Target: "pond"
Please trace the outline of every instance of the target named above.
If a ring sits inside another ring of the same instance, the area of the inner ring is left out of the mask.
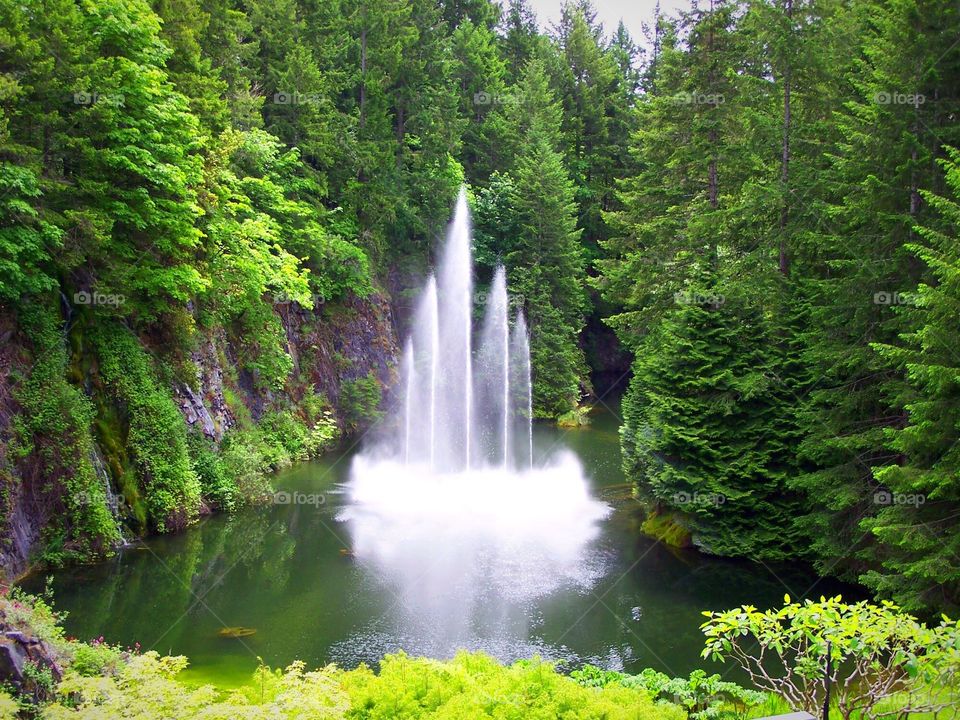
[[[635,673],[649,666],[672,675],[685,675],[698,667],[721,672],[726,668],[700,659],[702,610],[722,610],[748,602],[762,608],[780,604],[785,592],[794,597],[825,594],[838,589],[801,566],[776,566],[708,557],[693,550],[675,550],[641,536],[637,529],[636,509],[620,468],[616,409],[594,413],[590,426],[569,430],[543,426],[535,428],[536,455],[567,451],[579,457],[592,499],[610,506],[583,541],[573,572],[562,573],[490,554],[454,554],[455,544],[427,524],[415,532],[413,554],[403,535],[383,526],[378,551],[370,556],[356,548],[377,541],[379,524],[351,521],[351,496],[344,487],[354,453],[343,452],[287,469],[275,477],[276,488],[299,500],[207,519],[180,535],[153,538],[123,550],[108,562],[59,571],[51,577],[57,609],[69,612],[65,624],[68,635],[84,640],[102,636],[107,642],[189,656],[188,679],[228,686],[246,682],[260,658],[273,667],[301,659],[310,667],[335,662],[348,668],[402,648],[410,654],[446,657],[461,647],[484,650],[506,661],[538,654],[571,668],[586,662]],[[398,566],[421,557],[428,571],[423,581]],[[221,637],[223,627],[246,627],[257,631],[245,637]],[[42,591],[47,577],[34,575],[22,583],[29,591]],[[443,574],[428,573],[439,562]],[[471,577],[467,589],[457,583]],[[451,579],[439,588],[437,578]],[[734,670],[726,677],[742,680]]]

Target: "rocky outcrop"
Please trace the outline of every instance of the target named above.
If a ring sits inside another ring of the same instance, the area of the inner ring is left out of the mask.
[[[342,305],[331,307],[321,305],[313,312],[302,309],[292,309],[284,316],[290,352],[295,364],[294,373],[306,379],[315,392],[322,393],[336,408],[340,398],[340,391],[344,382],[367,376],[371,371],[376,375],[384,389],[388,391],[395,385],[395,367],[398,350],[396,337],[390,317],[390,306],[383,296],[376,295],[364,300],[354,299]]]
[[[4,623],[0,627],[0,682],[13,687],[21,697],[31,697],[37,700],[47,699],[46,694],[52,691],[53,683],[59,683],[62,678],[62,672],[54,651],[46,642],[9,626]],[[51,682],[48,686],[38,679],[46,674]]]
[[[181,383],[173,390],[186,423],[191,426],[196,426],[209,438],[217,442],[221,440],[226,430],[235,423],[224,396],[224,369],[222,363],[223,356],[218,350],[226,345],[225,335],[221,330],[206,338],[192,354],[191,359],[197,370],[195,383]]]
[[[0,513],[0,567],[8,577],[15,577],[27,570],[30,551],[38,540],[42,524],[30,479],[20,475],[14,458],[10,457],[11,441],[13,437],[13,421],[19,411],[14,392],[19,379],[28,368],[28,360],[24,347],[17,341],[16,326],[11,316],[0,313]]]

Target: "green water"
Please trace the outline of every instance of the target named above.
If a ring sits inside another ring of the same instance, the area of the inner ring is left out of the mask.
[[[189,678],[226,685],[244,683],[261,658],[276,667],[300,658],[312,667],[331,662],[350,667],[402,648],[413,654],[449,655],[459,646],[486,650],[506,661],[537,653],[573,666],[586,662],[634,672],[650,666],[673,675],[683,675],[698,667],[724,672],[725,668],[701,660],[700,611],[751,603],[762,608],[780,603],[787,592],[796,597],[833,591],[803,567],[773,566],[705,557],[694,551],[676,551],[641,537],[636,530],[635,503],[628,497],[619,465],[616,417],[603,412],[585,429],[537,428],[536,447],[566,447],[580,457],[594,495],[614,508],[585,549],[587,576],[517,602],[484,596],[429,606],[430,617],[414,617],[421,606],[404,608],[404,599],[379,568],[351,556],[351,529],[340,515],[349,497],[342,492],[352,456],[346,452],[292,468],[276,476],[276,488],[290,492],[323,494],[323,505],[276,505],[208,519],[181,535],[155,538],[121,552],[109,562],[62,571],[52,576],[57,608],[67,611],[66,633],[83,640],[103,636],[108,642],[190,656]],[[226,625],[256,629],[256,634],[240,639],[220,638],[218,631]],[[34,576],[24,581],[28,591],[42,589],[46,577]],[[427,555],[443,557],[444,538],[439,536]],[[486,566],[480,576],[497,580],[498,566]],[[505,583],[535,583],[536,577],[510,578]]]

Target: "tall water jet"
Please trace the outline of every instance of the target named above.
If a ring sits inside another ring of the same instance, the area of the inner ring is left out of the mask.
[[[437,285],[435,276],[431,275],[428,281],[425,300],[427,313],[427,321],[426,325],[430,334],[429,342],[430,404],[429,459],[431,467],[435,467],[436,457],[437,399],[439,375],[438,376],[440,339],[439,330],[439,311]]]
[[[528,331],[523,312],[518,311],[511,339],[510,357],[512,362],[511,371],[514,402],[513,415],[518,418],[517,424],[520,435],[527,440],[527,467],[533,468],[532,404],[532,389],[531,368]]]
[[[515,446],[521,437],[512,431],[516,410],[512,391],[509,299],[505,268],[497,267],[488,292],[474,297],[469,212],[464,192],[460,193],[436,274],[427,280],[412,318],[410,335],[404,349],[403,372],[402,434],[396,437],[397,456],[406,463],[426,464],[433,471],[450,473],[474,468],[511,466],[519,451]],[[482,327],[474,348],[473,316],[475,303],[484,311]],[[517,362],[529,364],[528,359],[517,357]]]
[[[438,273],[439,326],[441,340],[440,347],[438,400],[439,420],[445,432],[441,434],[437,462],[447,470],[469,469],[471,465],[471,442],[473,417],[472,380],[472,262],[470,242],[470,222],[465,190],[461,190],[457,200],[453,221],[450,226]]]
[[[415,374],[413,344],[413,339],[409,337],[405,345],[403,366],[406,377],[406,386],[405,390],[406,394],[404,405],[404,461],[409,463],[412,425],[412,405],[414,398],[414,382]]]
[[[491,465],[507,466],[511,455],[510,448],[509,418],[510,414],[509,339],[508,300],[505,269],[501,266],[497,266],[486,302],[486,312],[480,339],[480,345],[475,369],[477,437],[484,459]]]
[[[409,340],[412,345],[413,375],[404,385],[404,409],[410,419],[411,442],[404,444],[411,449],[404,457],[404,462],[419,462],[428,460],[433,467],[437,456],[440,391],[440,338],[437,282],[431,274],[417,305]]]

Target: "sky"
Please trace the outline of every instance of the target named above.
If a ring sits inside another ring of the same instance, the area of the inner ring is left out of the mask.
[[[656,0],[593,0],[598,19],[602,23],[607,34],[613,33],[622,17],[629,33],[638,44],[642,44],[643,36],[642,26],[644,22],[649,24],[653,16]],[[546,28],[550,22],[555,22],[559,19],[562,0],[530,0],[530,4],[536,13],[541,27]],[[673,14],[678,8],[687,8],[690,4],[689,0],[661,0],[661,9],[664,14]]]

